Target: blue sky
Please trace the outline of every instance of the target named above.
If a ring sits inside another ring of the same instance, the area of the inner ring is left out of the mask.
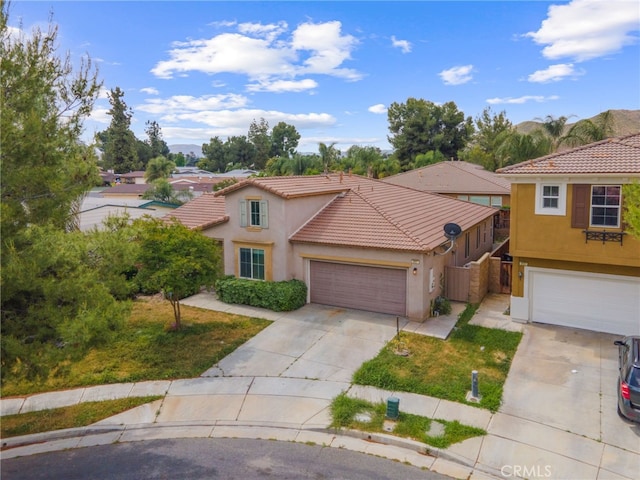
[[[182,2],[174,1],[152,2],[61,2],[13,0],[9,13],[11,25],[29,32],[35,25],[45,29],[50,11],[59,29],[59,53],[69,52],[75,61],[87,53],[98,67],[105,89],[86,125],[85,140],[109,126],[107,90],[118,86],[125,92],[124,101],[133,111],[132,131],[143,140],[146,120],[157,120],[167,144],[186,143],[202,145],[214,136],[246,135],[252,119],[266,118],[271,128],[281,121],[294,125],[302,136],[298,151],[316,152],[318,142],[331,143],[344,150],[354,144],[389,148],[387,108],[392,102],[404,103],[410,96],[438,103],[453,101],[466,116],[476,117],[487,107],[505,114],[514,124],[547,116],[571,116],[571,122],[611,109],[640,109],[640,7],[636,0],[509,1],[311,2],[296,1],[282,2]]]

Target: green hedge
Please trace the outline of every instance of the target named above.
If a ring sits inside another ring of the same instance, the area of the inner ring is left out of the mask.
[[[290,311],[300,308],[306,303],[307,291],[306,284],[299,280],[273,282],[242,279],[231,276],[226,276],[216,281],[215,288],[219,299],[225,303],[242,304],[265,308],[275,311]]]

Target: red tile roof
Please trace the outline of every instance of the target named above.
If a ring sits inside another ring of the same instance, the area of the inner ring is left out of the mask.
[[[292,176],[270,177],[254,177],[246,179],[217,192],[216,195],[224,195],[248,186],[255,186],[269,192],[284,198],[292,198],[331,193],[338,193],[348,190],[348,185],[351,177],[343,174],[342,178],[338,175],[318,175],[316,176]]]
[[[382,179],[386,182],[413,188],[422,191],[447,194],[473,194],[496,195],[510,195],[511,183],[490,171],[485,170],[482,166],[462,161],[445,161],[395,175]]]
[[[567,151],[556,153],[499,169],[497,173],[507,175],[542,175],[585,174],[640,174],[640,133],[627,136],[609,139],[575,148]]]
[[[451,222],[458,223],[464,231],[496,213],[496,209],[419,191],[367,178],[354,176],[351,180],[354,184],[345,194],[339,196],[290,237],[291,241],[298,242],[411,251],[423,251],[435,249],[446,240],[443,233],[444,224]]]
[[[162,218],[165,220],[175,219],[187,227],[195,229],[205,229],[224,222],[229,221],[225,211],[225,201],[224,197],[217,197],[211,193],[204,193],[204,194],[189,202],[179,207]]]

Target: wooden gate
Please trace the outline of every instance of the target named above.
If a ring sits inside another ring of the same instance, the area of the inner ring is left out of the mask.
[[[470,289],[470,269],[463,267],[445,267],[445,297],[452,301],[468,302]]]

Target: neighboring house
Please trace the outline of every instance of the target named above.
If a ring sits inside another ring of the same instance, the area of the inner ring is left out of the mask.
[[[640,334],[640,241],[625,232],[622,211],[624,200],[621,186],[640,181],[640,133],[599,142],[504,168],[497,172],[511,181],[511,210],[510,253],[513,258],[511,317],[516,320],[538,322],[619,334]]]
[[[147,200],[127,199],[120,200],[103,198],[91,195],[85,198],[82,203],[79,213],[79,220],[78,224],[81,231],[88,231],[95,227],[100,228],[105,220],[111,216],[121,216],[125,214],[132,220],[148,215],[159,218],[164,216],[174,209],[175,206]]]
[[[491,251],[493,240],[492,226],[495,209],[358,176],[332,175],[286,177],[257,177],[244,180],[213,194],[207,194],[175,210],[164,218],[174,218],[192,228],[199,228],[206,235],[223,243],[225,273],[243,278],[274,281],[300,279],[308,285],[308,302],[393,314],[420,321],[430,316],[434,299],[443,293],[445,267],[466,265]],[[443,230],[444,224],[455,222],[462,228],[462,233],[451,252]]]
[[[106,198],[131,199],[142,199],[146,191],[153,186],[150,184],[130,184],[124,183],[102,190],[102,196]],[[206,192],[212,192],[216,182],[210,181],[209,179],[202,181],[195,182],[187,179],[168,179],[174,190],[178,191],[183,190],[189,190],[195,198]]]
[[[145,171],[133,171],[131,172],[117,175],[120,179],[121,183],[128,184],[132,184],[141,185],[147,183],[145,177]]]
[[[444,161],[384,178],[383,181],[394,184],[412,188],[426,192],[436,193],[483,205],[492,206],[501,209],[500,215],[496,217],[496,228],[509,229],[509,212],[511,189],[510,182],[476,164],[460,161]]]

